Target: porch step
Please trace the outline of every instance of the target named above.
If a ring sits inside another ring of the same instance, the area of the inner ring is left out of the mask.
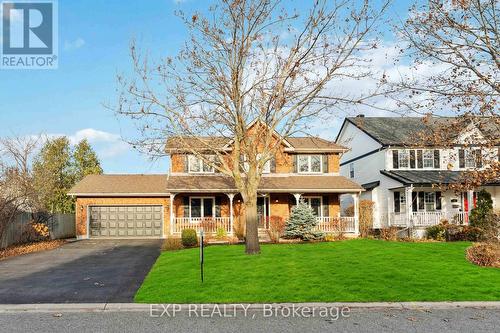
[[[264,229],[259,229],[258,232],[258,237],[260,242],[270,242],[271,240],[268,231]]]

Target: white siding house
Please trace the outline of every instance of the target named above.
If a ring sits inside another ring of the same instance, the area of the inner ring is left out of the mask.
[[[468,223],[468,214],[475,204],[475,197],[477,190],[460,193],[443,189],[443,185],[459,182],[463,172],[473,168],[486,167],[481,161],[499,157],[498,147],[487,150],[478,148],[472,144],[463,145],[470,137],[471,132],[478,138],[477,128],[473,127],[466,128],[462,134],[456,138],[456,147],[445,149],[438,147],[414,147],[415,133],[425,128],[422,118],[412,117],[401,118],[393,117],[369,117],[360,116],[352,118],[346,118],[337,137],[337,142],[351,149],[342,156],[340,163],[340,174],[362,185],[366,190],[360,198],[374,201],[374,228],[382,228],[390,225],[404,227],[408,226],[421,227],[439,223],[443,219],[464,224]],[[483,186],[492,196],[495,211],[500,208],[500,179]],[[350,203],[349,198],[344,198],[340,203],[344,210]]]

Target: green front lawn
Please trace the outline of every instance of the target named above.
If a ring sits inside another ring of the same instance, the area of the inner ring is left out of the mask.
[[[134,298],[136,302],[159,303],[220,303],[259,302],[295,302],[348,301],[358,302],[379,301],[419,301],[500,300],[500,269],[476,267],[465,260],[464,250],[471,244],[466,242],[444,243],[419,243],[389,242],[374,240],[351,240],[339,242],[302,244],[263,245],[261,256],[245,256],[243,246],[212,246],[205,249],[205,283],[200,283],[199,262],[199,249],[192,249],[162,253]]]

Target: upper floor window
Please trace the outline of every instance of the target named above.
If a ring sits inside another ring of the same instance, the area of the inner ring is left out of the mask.
[[[408,150],[399,150],[398,156],[399,166],[401,168],[408,168],[409,166],[409,159],[410,155]]]
[[[271,173],[271,162],[269,159],[264,165],[262,171],[262,173]],[[244,171],[248,172],[249,168],[249,165],[248,158],[245,154],[244,158],[243,167],[244,167]],[[257,162],[261,157],[262,156],[259,152],[257,155]]]
[[[354,167],[354,163],[350,163],[349,166],[349,174],[350,178],[354,178],[355,176]]]
[[[199,157],[194,155],[189,155],[188,160],[188,167],[189,173],[213,173],[214,171],[214,167],[209,164]],[[210,160],[214,160],[214,156],[207,156],[206,158]]]
[[[392,155],[393,169],[430,169],[428,168],[439,169],[440,167],[440,150],[436,149],[399,149],[395,150],[392,150]]]
[[[481,149],[460,149],[459,152],[459,167],[462,168],[481,168],[482,166],[482,153]]]
[[[301,173],[321,173],[322,171],[322,156],[320,155],[298,155],[298,160],[297,158],[298,166],[298,172]]]
[[[271,162],[269,159],[264,165],[262,172],[265,173],[270,173],[271,171]],[[261,158],[261,154],[257,154],[257,159],[259,160]]]
[[[423,167],[426,168],[433,168],[434,166],[434,151],[432,150],[428,150],[428,149],[423,151]]]

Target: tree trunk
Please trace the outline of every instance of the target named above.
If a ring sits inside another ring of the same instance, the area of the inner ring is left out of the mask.
[[[246,254],[260,254],[260,248],[258,236],[258,223],[257,204],[257,200],[256,196],[251,196],[245,203],[245,209],[246,231]]]

